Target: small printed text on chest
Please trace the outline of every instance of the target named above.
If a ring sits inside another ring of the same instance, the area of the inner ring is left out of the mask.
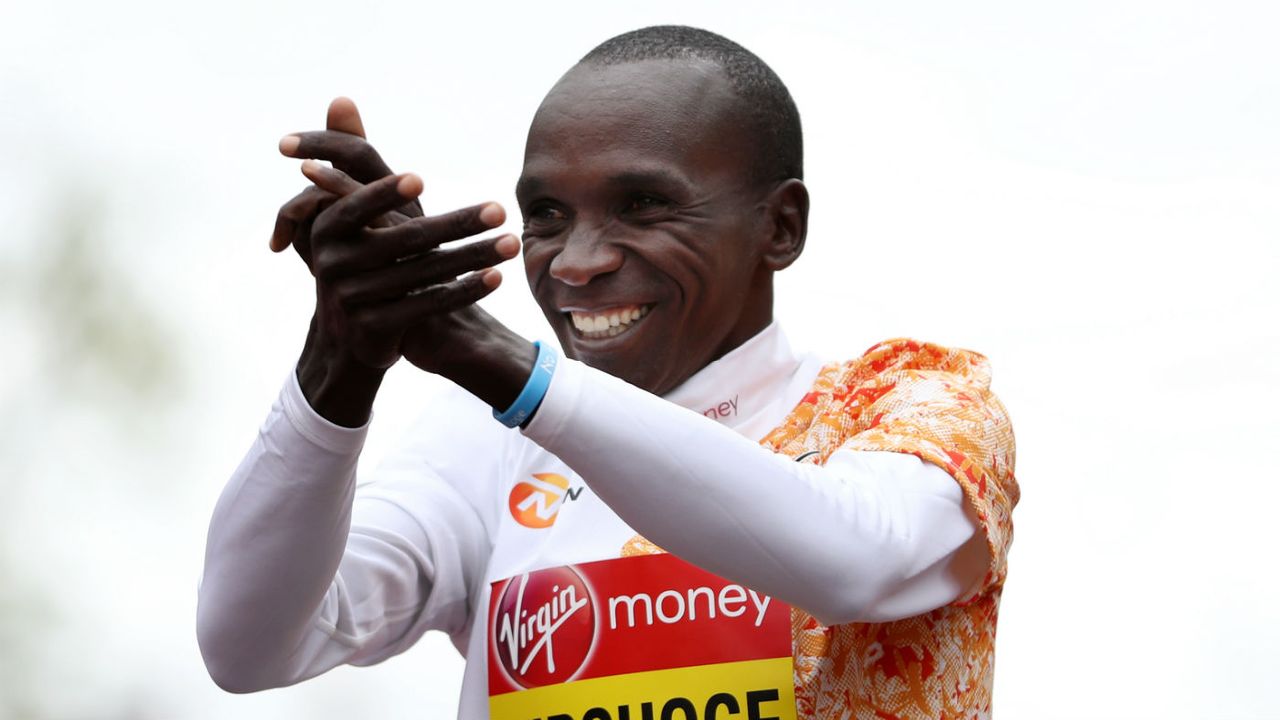
[[[738,404],[739,396],[736,395],[732,398],[719,403],[703,411],[702,415],[716,420],[720,420],[738,415]]]

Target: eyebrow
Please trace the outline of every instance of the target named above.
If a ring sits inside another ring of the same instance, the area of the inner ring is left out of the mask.
[[[524,196],[537,194],[541,192],[547,183],[541,177],[522,175],[518,180],[515,187],[515,194],[517,198]]]
[[[683,188],[691,183],[683,177],[670,171],[658,169],[651,170],[629,171],[612,176],[606,180],[606,184],[613,186],[655,186]]]
[[[683,190],[689,188],[692,184],[689,180],[678,174],[664,169],[645,169],[618,173],[605,179],[603,185],[614,188],[623,187],[645,186]],[[515,191],[517,198],[521,198],[544,193],[551,184],[546,178],[535,175],[523,175],[516,184]]]

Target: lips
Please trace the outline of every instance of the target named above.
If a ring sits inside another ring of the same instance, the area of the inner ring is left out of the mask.
[[[570,310],[566,312],[579,337],[588,339],[611,338],[632,330],[648,313],[652,309],[653,305],[630,304],[595,310]]]

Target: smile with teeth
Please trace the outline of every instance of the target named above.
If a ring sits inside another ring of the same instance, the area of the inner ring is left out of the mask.
[[[574,326],[583,338],[607,338],[616,336],[631,329],[635,323],[646,315],[652,306],[630,305],[599,311],[572,311],[568,313]]]

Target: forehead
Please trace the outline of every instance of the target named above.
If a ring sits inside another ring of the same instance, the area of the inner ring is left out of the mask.
[[[536,113],[528,135],[523,176],[530,180],[568,171],[580,173],[607,166],[614,172],[657,170],[682,174],[692,181],[721,172],[739,172],[742,165],[741,123],[733,120],[739,105],[727,78],[715,64],[694,60],[647,60],[608,66],[578,65],[555,85]]]

